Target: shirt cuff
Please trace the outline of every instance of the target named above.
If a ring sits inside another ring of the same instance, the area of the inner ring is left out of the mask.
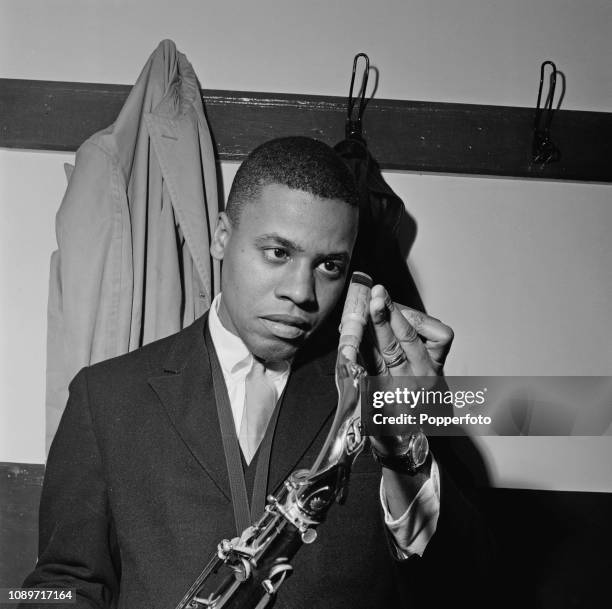
[[[432,460],[429,479],[421,487],[406,511],[398,519],[393,519],[388,508],[384,487],[384,480],[381,478],[380,491],[380,500],[383,510],[385,524],[390,534],[391,542],[395,556],[399,560],[405,560],[415,554],[421,556],[436,530],[440,508],[440,491],[439,470],[436,462],[432,455]]]

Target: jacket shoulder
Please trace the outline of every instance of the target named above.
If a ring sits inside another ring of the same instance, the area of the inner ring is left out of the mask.
[[[203,341],[203,336],[207,315],[205,314],[190,325],[174,334],[152,342],[131,352],[89,366],[85,370],[89,379],[99,381],[103,380],[114,382],[124,378],[129,379],[133,382],[161,374],[166,370],[172,371],[183,364]]]

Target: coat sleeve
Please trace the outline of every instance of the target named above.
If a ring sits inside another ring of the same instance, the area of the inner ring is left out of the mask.
[[[23,585],[28,588],[76,588],[77,603],[66,604],[67,609],[113,608],[117,606],[120,572],[120,560],[99,450],[93,427],[87,389],[87,369],[83,369],[71,383],[68,403],[49,454],[42,493],[39,516],[39,556],[35,569],[26,579]],[[32,609],[32,604],[23,606]]]
[[[458,605],[484,609],[490,606],[491,598],[495,598],[497,582],[500,575],[497,571],[498,557],[497,546],[488,526],[473,497],[458,486],[446,467],[440,463],[440,514],[435,532],[427,545],[422,557],[415,555],[403,561],[395,561],[396,578],[402,607],[425,606],[434,608]]]

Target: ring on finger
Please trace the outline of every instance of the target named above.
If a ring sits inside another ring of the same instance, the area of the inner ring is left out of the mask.
[[[381,355],[386,364],[387,368],[395,367],[401,364],[406,361],[406,357],[404,352],[400,344],[396,341],[395,341],[382,351]]]
[[[375,374],[378,375],[384,375],[388,370],[385,360],[381,358],[382,359],[377,359],[375,363]]]

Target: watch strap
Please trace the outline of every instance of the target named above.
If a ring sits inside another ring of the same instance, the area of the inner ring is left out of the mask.
[[[427,454],[425,459],[419,464],[415,463],[412,454],[411,446],[404,453],[397,455],[383,455],[371,444],[371,451],[374,459],[384,467],[399,472],[406,473],[412,475],[426,471],[431,455],[429,448],[427,448]]]

